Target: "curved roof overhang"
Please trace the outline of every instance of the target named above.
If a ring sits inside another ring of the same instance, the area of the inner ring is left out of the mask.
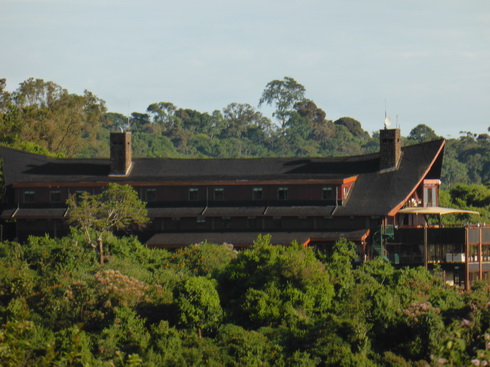
[[[476,211],[467,210],[451,208],[439,207],[408,207],[402,209],[398,211],[398,214],[404,214],[427,215],[438,215],[440,216],[450,214],[469,214],[480,215],[480,213]]]
[[[431,163],[428,167],[425,172],[420,178],[418,182],[413,188],[404,200],[402,201],[388,213],[388,216],[393,216],[400,212],[400,210],[410,198],[414,193],[427,176],[438,158],[443,150],[446,142],[444,140],[439,148],[437,154],[435,154],[433,159]]]

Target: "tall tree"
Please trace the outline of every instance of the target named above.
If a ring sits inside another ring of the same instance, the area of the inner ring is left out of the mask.
[[[200,339],[202,335],[202,330],[207,330],[215,328],[222,319],[223,313],[220,303],[220,299],[213,280],[203,277],[190,277],[179,284],[176,289],[175,301],[179,314],[179,323],[184,326],[196,328]]]
[[[7,143],[15,147],[27,141],[37,144],[51,152],[71,156],[83,149],[87,142],[94,138],[95,132],[101,125],[102,118],[106,110],[104,102],[89,91],[85,91],[83,96],[70,93],[55,83],[31,78],[21,83],[17,90],[11,94],[8,106],[3,108],[4,112],[1,116],[3,123],[0,129],[0,138]]]
[[[432,128],[424,124],[419,124],[411,130],[409,134],[408,139],[412,144],[416,143],[420,143],[428,141],[435,140],[439,138]]]
[[[225,137],[243,137],[249,129],[259,128],[267,132],[270,130],[271,125],[269,119],[256,110],[249,104],[231,103],[223,109],[224,123],[225,121],[226,126],[221,134]]]
[[[292,78],[287,76],[282,80],[273,80],[267,84],[259,101],[259,108],[264,104],[277,106],[274,115],[281,122],[282,128],[286,124],[288,112],[293,109],[294,104],[303,100],[305,92],[305,87]]]
[[[103,238],[106,233],[116,230],[127,230],[133,227],[140,228],[146,224],[149,220],[147,214],[145,202],[139,200],[137,192],[130,185],[121,185],[110,183],[104,191],[96,195],[91,195],[85,192],[79,196],[71,195],[67,202],[69,209],[69,223],[79,228],[85,233],[87,240],[92,247],[98,248],[100,264],[104,264]],[[93,231],[96,237],[97,245],[95,245],[92,236]]]

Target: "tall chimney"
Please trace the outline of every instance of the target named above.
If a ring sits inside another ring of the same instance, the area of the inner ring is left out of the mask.
[[[114,132],[110,134],[110,175],[123,176],[127,176],[129,172],[132,165],[131,150],[131,132]]]
[[[380,129],[380,170],[396,169],[398,165],[401,154],[400,129],[385,129]]]

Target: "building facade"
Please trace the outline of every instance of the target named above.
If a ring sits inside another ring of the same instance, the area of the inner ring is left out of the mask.
[[[65,220],[69,210],[65,203],[70,195],[86,191],[92,194],[99,193],[110,182],[131,185],[146,202],[151,223],[139,236],[151,247],[174,248],[204,241],[232,244],[237,247],[249,246],[259,234],[271,234],[274,243],[287,244],[294,240],[309,246],[328,247],[342,236],[358,244],[359,261],[379,255],[403,265],[406,258],[396,245],[395,236],[403,236],[401,230],[412,228],[416,232],[427,226],[423,215],[407,212],[407,208],[437,208],[443,153],[445,141],[439,140],[401,148],[399,129],[385,129],[380,131],[380,152],[363,156],[326,158],[159,159],[131,158],[131,133],[111,133],[111,155],[109,159],[67,159],[47,157],[0,147],[0,156],[3,161],[5,196],[1,217],[5,234],[22,241],[30,234],[60,236],[67,233],[68,228]],[[424,255],[410,265],[430,264],[428,257]],[[469,281],[471,265],[465,263],[465,281]],[[478,274],[481,280],[487,276],[483,268]],[[385,233],[387,228],[392,229],[393,235]],[[414,235],[413,244],[421,239]],[[465,260],[471,258],[465,253]]]

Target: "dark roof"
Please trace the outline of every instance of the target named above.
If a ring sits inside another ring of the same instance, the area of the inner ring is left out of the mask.
[[[0,147],[0,156],[4,161],[4,175],[6,184],[19,183],[82,183],[131,182],[132,184],[152,182],[191,182],[196,185],[204,184],[208,181],[226,181],[245,184],[249,181],[314,180],[338,180],[357,176],[357,180],[343,204],[334,210],[333,214],[343,216],[388,215],[402,204],[424,178],[440,178],[444,140],[438,140],[402,148],[402,154],[399,167],[393,170],[379,171],[379,153],[361,156],[333,158],[254,158],[232,159],[176,159],[158,158],[133,160],[133,168],[127,177],[109,177],[109,159],[71,159],[53,158]],[[324,214],[324,208],[313,209],[312,214]],[[279,215],[284,215],[284,208],[273,209]],[[155,216],[165,216],[168,209],[162,210]],[[232,216],[237,208],[226,209]],[[212,216],[213,211],[223,213],[223,211],[209,209]],[[257,208],[252,208],[251,212],[258,212]],[[325,211],[334,209],[326,206]],[[286,211],[291,212],[291,205]],[[189,207],[182,211],[189,212]]]
[[[442,162],[442,151],[445,141],[443,140],[439,140],[410,146],[402,148],[402,155],[398,169],[382,172],[376,171],[359,175],[349,195],[348,199],[343,205],[336,210],[335,215],[353,216],[354,215],[387,215],[395,208],[401,205],[416,188],[421,181],[430,173],[431,169],[440,169],[440,166],[434,167],[436,160]],[[440,178],[440,173],[434,176]]]
[[[207,217],[220,216],[230,217],[237,216],[241,217],[245,216],[249,216],[253,217],[258,216],[330,216],[335,208],[334,206],[321,205],[287,206],[247,206],[238,205],[234,206],[197,206],[191,207],[187,206],[169,207],[151,207],[147,209],[149,218],[164,217],[193,217],[202,216]]]
[[[0,218],[5,219],[25,219],[48,218],[59,219],[64,218],[67,214],[68,208],[15,208],[13,209],[6,209],[1,213]]]
[[[157,234],[150,238],[146,243],[149,247],[176,248],[194,244],[206,242],[218,244],[231,244],[237,247],[244,247],[252,245],[257,238],[262,233],[258,232],[229,232],[225,233],[205,232],[197,233],[163,233]],[[281,245],[287,245],[294,241],[304,244],[310,240],[325,242],[334,242],[342,237],[352,241],[361,241],[368,233],[369,229],[364,229],[355,231],[341,232],[271,232],[271,243]]]
[[[333,158],[251,158],[229,159],[187,159],[147,158],[133,159],[133,166],[128,177],[109,177],[110,159],[75,159],[55,158],[23,152],[8,148],[0,147],[0,156],[4,158],[6,184],[15,183],[85,182],[150,182],[191,181],[197,182],[223,180],[243,181],[252,180],[290,180],[313,179],[338,180],[355,176],[360,173],[375,171],[379,165],[379,154],[361,156]]]

